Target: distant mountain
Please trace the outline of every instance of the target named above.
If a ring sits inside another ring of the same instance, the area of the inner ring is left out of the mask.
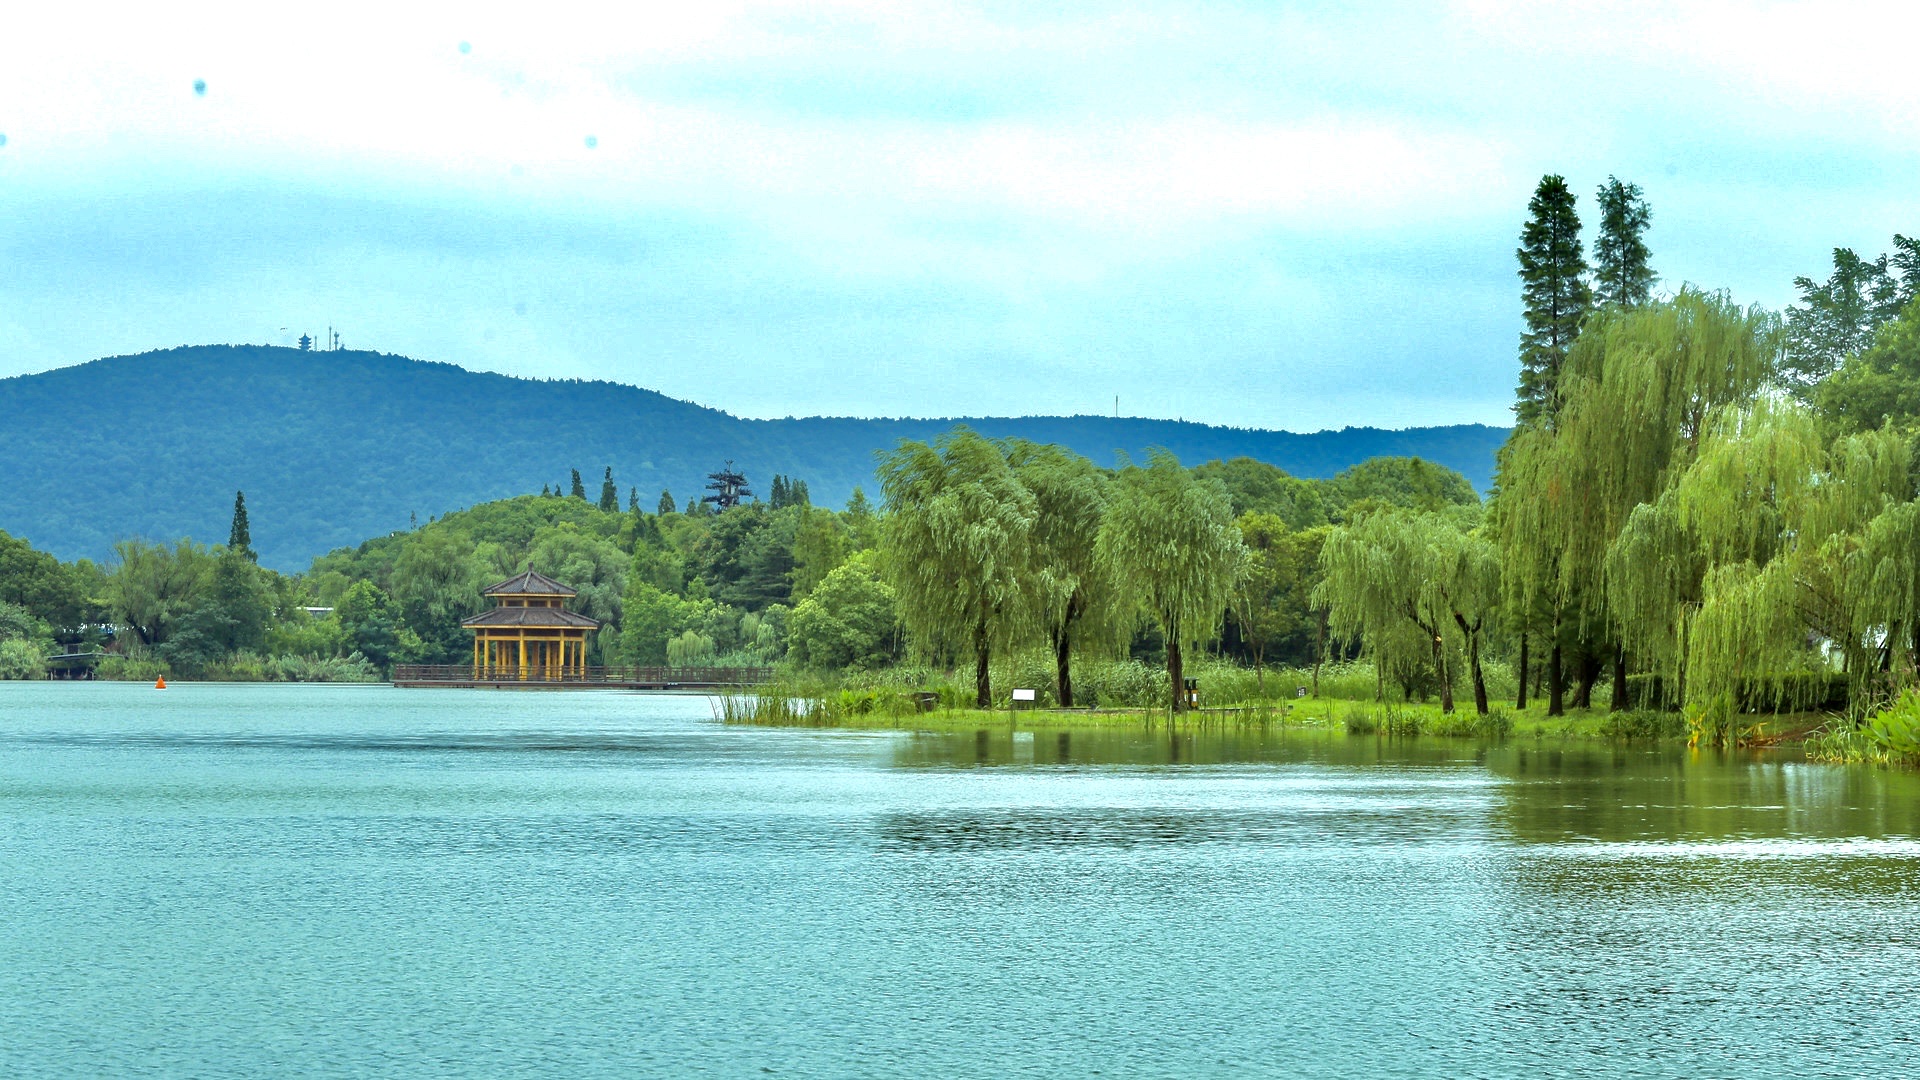
[[[566,482],[577,467],[591,496],[598,497],[603,468],[611,464],[624,507],[630,486],[651,511],[664,487],[683,505],[727,459],[763,488],[775,472],[803,478],[816,504],[837,506],[860,484],[874,497],[873,453],[903,438],[926,439],[962,422],[985,434],[1064,443],[1104,464],[1163,445],[1189,464],[1245,454],[1306,477],[1324,477],[1372,456],[1413,454],[1459,470],[1484,492],[1506,430],[1477,424],[1392,431],[1359,427],[1305,434],[1155,420],[1090,417],[746,420],[639,388],[607,382],[526,380],[396,356],[354,351],[309,352],[266,346],[197,346],[119,357],[0,381],[0,454],[7,476],[0,488],[0,528],[64,557],[104,557],[121,536],[224,542],[235,489],[246,491],[254,545],[267,566],[300,570],[317,554],[475,503]]]

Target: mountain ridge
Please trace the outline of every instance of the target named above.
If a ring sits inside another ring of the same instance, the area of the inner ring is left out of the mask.
[[[1420,456],[1458,470],[1484,491],[1507,429],[1475,424],[1393,430],[1349,427],[1302,433],[1141,418],[1092,416],[744,418],[634,385],[600,380],[523,378],[383,353],[215,345],[153,350],[0,380],[0,451],[12,474],[0,490],[0,528],[64,557],[104,557],[118,537],[224,539],[234,490],[246,490],[256,548],[267,565],[299,570],[317,554],[475,503],[568,482],[571,468],[597,496],[602,468],[611,464],[624,506],[630,486],[651,511],[664,487],[683,505],[725,459],[762,486],[777,472],[805,479],[816,502],[837,506],[860,484],[874,496],[873,454],[905,438],[926,439],[962,422],[991,437],[1017,436],[1067,445],[1105,465],[1162,445],[1191,465],[1216,457],[1251,456],[1303,477],[1329,476],[1365,458],[1386,454]]]

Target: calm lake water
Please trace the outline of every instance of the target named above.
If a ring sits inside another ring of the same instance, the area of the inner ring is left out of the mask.
[[[0,684],[0,1067],[7,1075],[802,1076],[1844,1076],[1908,1074],[1920,1061],[1920,780],[1905,774],[1681,750],[1290,735],[1121,733],[923,735],[725,728],[699,697],[282,686]]]

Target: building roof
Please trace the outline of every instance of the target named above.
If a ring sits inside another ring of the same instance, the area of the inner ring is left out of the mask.
[[[485,589],[482,595],[547,595],[569,597],[577,595],[575,590],[535,571],[529,570]]]
[[[469,628],[490,627],[572,627],[596,629],[601,625],[595,620],[563,608],[547,607],[497,607],[489,611],[463,620],[462,625]]]

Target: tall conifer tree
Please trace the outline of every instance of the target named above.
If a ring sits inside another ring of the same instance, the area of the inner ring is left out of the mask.
[[[656,509],[658,514],[669,514],[677,512],[678,507],[669,490],[662,490]]]
[[[616,486],[613,480],[610,465],[605,470],[597,508],[605,512],[616,514],[619,510],[619,505]]]
[[[1569,349],[1590,306],[1592,293],[1584,277],[1587,269],[1579,238],[1580,224],[1575,207],[1576,199],[1562,176],[1544,176],[1529,203],[1529,216],[1517,253],[1524,292],[1526,328],[1520,346],[1521,373],[1515,410],[1521,424],[1550,423],[1557,409],[1559,374]]]
[[[237,491],[230,530],[228,545],[229,550],[243,554],[250,560],[257,561],[257,557],[251,548],[250,541],[250,526],[243,491]]]
[[[1599,233],[1594,245],[1594,299],[1597,304],[1636,308],[1649,302],[1657,277],[1650,267],[1650,252],[1642,237],[1650,224],[1651,213],[1639,185],[1623,182],[1610,175],[1608,182],[1598,189],[1596,199],[1600,212]]]
[[[578,468],[571,470],[571,486],[570,493],[572,497],[580,499],[584,501],[586,497],[584,486]]]

